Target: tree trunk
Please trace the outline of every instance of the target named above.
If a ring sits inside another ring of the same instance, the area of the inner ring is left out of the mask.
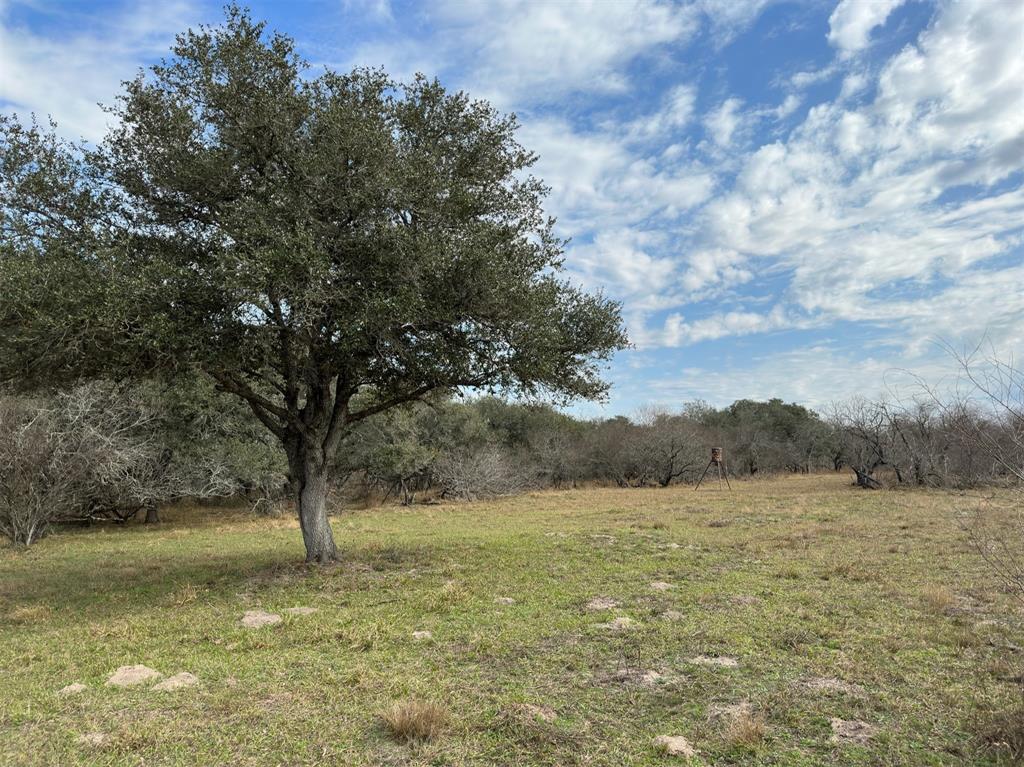
[[[298,500],[298,514],[306,551],[306,562],[325,564],[337,560],[337,551],[326,510],[327,490],[327,473],[324,468],[313,463],[307,463],[304,469],[304,475],[301,479]]]
[[[146,513],[144,521],[144,524],[160,523],[159,512],[156,504],[147,504],[146,509]]]

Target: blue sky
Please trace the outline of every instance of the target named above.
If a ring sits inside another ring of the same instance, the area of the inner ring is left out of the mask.
[[[628,413],[645,404],[671,406],[699,397],[723,405],[737,398],[777,396],[818,407],[852,395],[874,396],[904,386],[912,373],[935,382],[954,368],[939,343],[970,346],[982,339],[1004,356],[1024,351],[1024,4],[1018,0],[789,2],[717,0],[570,3],[437,1],[429,3],[317,1],[249,3],[255,15],[296,38],[303,55],[318,67],[383,66],[400,80],[420,71],[520,115],[522,142],[541,155],[535,171],[553,187],[548,207],[571,242],[566,260],[571,278],[621,300],[634,348],[618,355],[607,374],[614,384],[608,404],[580,406],[585,415]],[[221,18],[220,3],[197,0],[60,2],[0,0],[0,109],[53,116],[64,135],[98,139],[107,119],[95,103],[112,101],[120,81],[165,53],[177,30]]]

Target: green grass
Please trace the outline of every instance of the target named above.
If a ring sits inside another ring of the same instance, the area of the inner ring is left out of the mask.
[[[0,551],[0,765],[36,765],[648,765],[681,763],[650,744],[657,735],[684,735],[708,765],[916,765],[1009,763],[1010,757],[983,739],[986,722],[1020,704],[1006,645],[1023,643],[1020,616],[964,541],[952,513],[968,500],[940,492],[862,492],[848,486],[848,478],[828,475],[735,484],[731,493],[715,487],[636,490],[595,489],[537,493],[495,502],[353,511],[333,520],[344,563],[328,569],[302,566],[300,535],[291,521],[254,519],[237,509],[168,509],[160,526],[103,527],[57,533],[26,552]],[[408,698],[442,704],[445,728],[430,741],[396,738],[380,717]],[[166,673],[193,672],[200,685],[166,693],[103,686],[116,667],[138,662]],[[319,612],[253,631],[238,624],[245,609],[280,611],[293,606],[315,606]],[[739,738],[712,707],[748,701],[765,728]],[[878,730],[867,746],[831,743],[831,717],[867,721]],[[862,694],[808,689],[806,681],[831,676],[862,688]],[[735,669],[693,665],[687,659],[700,655],[734,657]],[[596,595],[618,599],[619,609],[589,612],[584,605]],[[61,699],[55,692],[73,681],[89,685],[81,695]],[[619,633],[600,626],[621,615],[637,624]],[[644,670],[663,674],[652,686],[626,681]],[[98,746],[78,741],[89,732],[107,736]],[[538,717],[522,704],[550,708],[554,716]],[[674,584],[662,592],[649,587],[654,580]],[[420,629],[432,632],[431,640],[412,640]]]

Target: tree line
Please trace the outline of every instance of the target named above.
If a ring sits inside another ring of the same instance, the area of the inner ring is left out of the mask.
[[[489,396],[462,399],[448,392],[379,413],[352,429],[329,457],[331,510],[357,499],[414,503],[441,498],[476,499],[539,489],[599,484],[624,488],[659,487],[695,482],[708,464],[710,446],[723,446],[729,475],[738,478],[789,472],[847,471],[861,487],[906,486],[967,487],[1013,478],[1013,468],[1024,464],[1020,424],[989,410],[920,399],[909,405],[856,399],[834,405],[824,414],[777,399],[766,401],[739,400],[722,409],[694,401],[674,409],[647,407],[630,417],[582,420],[547,404],[530,404]],[[0,395],[0,531],[15,543],[29,545],[55,523],[94,520],[124,522],[139,514],[157,522],[159,506],[177,501],[229,497],[248,500],[256,511],[279,511],[294,494],[290,466],[272,434],[238,401],[198,375],[169,384],[155,381],[131,384],[94,381],[60,392]]]

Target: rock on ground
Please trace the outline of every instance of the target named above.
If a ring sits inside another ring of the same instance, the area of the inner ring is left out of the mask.
[[[831,739],[832,743],[852,743],[863,745],[869,742],[874,736],[877,730],[875,726],[859,720],[844,720],[840,718],[831,718],[832,733]]]
[[[425,630],[421,630],[419,631],[414,631],[412,634],[413,639],[418,640],[428,640],[432,639],[432,632]]]
[[[306,616],[317,612],[318,608],[302,606],[288,608],[284,611],[291,615]]]
[[[616,600],[609,597],[601,596],[592,599],[587,603],[586,608],[589,610],[600,610],[613,609],[619,606],[619,602]]]
[[[739,664],[735,658],[724,656],[712,656],[701,655],[687,659],[690,664],[717,667],[736,668]]]
[[[192,686],[198,683],[198,678],[189,672],[182,672],[160,682],[152,687],[151,689],[155,691],[173,691],[185,687]]]
[[[87,685],[77,682],[68,685],[60,689],[57,693],[58,696],[67,696],[79,694],[87,689]]]
[[[248,628],[256,628],[279,623],[283,620],[280,615],[266,612],[262,610],[250,610],[245,612],[241,620],[241,624]]]
[[[661,752],[668,755],[689,758],[696,756],[696,751],[686,738],[682,736],[661,735],[653,739],[653,745]]]
[[[143,684],[161,679],[164,675],[159,672],[144,665],[140,665],[125,666],[119,667],[108,679],[106,683],[109,686],[118,686],[123,687]]]

